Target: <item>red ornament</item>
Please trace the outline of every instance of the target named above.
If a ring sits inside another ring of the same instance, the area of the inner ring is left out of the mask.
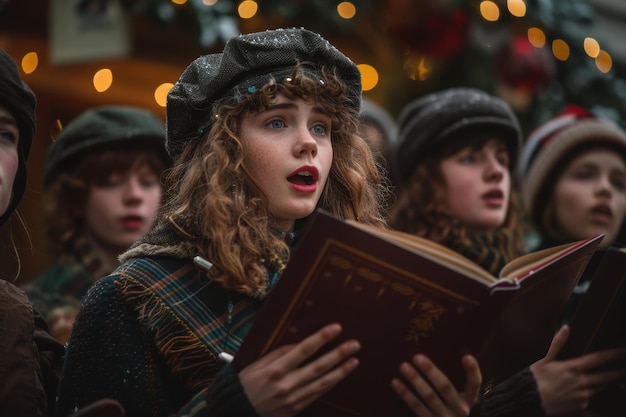
[[[516,36],[510,41],[504,44],[502,48],[498,51],[496,58],[496,71],[497,75],[501,81],[511,88],[524,90],[528,92],[533,93],[546,84],[554,72],[554,62],[551,54],[544,48],[535,48],[525,36]]]
[[[436,59],[443,59],[451,57],[458,53],[468,42],[469,36],[470,19],[466,12],[459,8],[451,10],[442,10],[430,11],[421,19],[414,20],[409,24],[398,25],[393,30],[395,37],[399,38],[408,47],[411,52],[427,56]]]

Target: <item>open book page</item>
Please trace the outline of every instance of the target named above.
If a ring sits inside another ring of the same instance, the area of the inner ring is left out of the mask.
[[[568,252],[572,251],[577,247],[585,243],[585,240],[575,242],[561,245],[536,251],[523,255],[509,262],[500,272],[500,277],[514,279],[528,275],[529,272],[539,269],[541,266],[545,266],[550,260],[559,258]],[[602,239],[604,235],[599,235],[591,239],[598,240]]]
[[[456,270],[469,277],[483,282],[488,285],[498,281],[496,277],[473,261],[453,250],[445,246],[428,239],[423,238],[416,235],[390,229],[383,229],[349,220],[347,222],[368,232],[417,252],[437,262],[443,263],[448,267]]]
[[[498,278],[470,259],[447,247],[431,240],[415,235],[391,229],[383,229],[349,220],[347,223],[412,250],[437,262],[444,263],[447,267],[454,269],[467,276],[483,282],[489,286],[503,281],[512,282],[534,271],[580,246],[589,243],[583,240],[537,251],[523,255],[507,263],[501,271]],[[592,239],[602,239],[602,234]]]
[[[460,360],[464,353],[490,352],[483,360],[486,369],[497,370],[502,363],[511,362],[514,369],[529,365],[523,351],[529,349],[530,338],[521,343],[516,338],[518,329],[525,338],[529,330],[550,340],[554,330],[546,315],[560,316],[558,304],[548,299],[556,293],[567,297],[593,249],[592,245],[584,246],[552,263],[508,291],[493,291],[493,284],[462,271],[473,271],[473,262],[443,246],[406,234],[361,225],[339,219],[320,210],[309,221],[307,227],[293,251],[286,269],[265,300],[253,326],[235,356],[233,366],[239,370],[279,346],[298,342],[327,324],[337,321],[344,329],[333,344],[315,353],[320,356],[337,343],[354,338],[361,342],[362,348],[358,355],[360,365],[357,370],[317,402],[319,414],[328,417],[342,416],[376,417],[384,415],[402,417],[412,415],[389,385],[392,378],[399,376],[398,366],[420,351],[429,356],[460,390],[465,385],[465,374]],[[486,343],[498,343],[511,336],[516,340],[503,351],[498,344],[491,350],[484,347]],[[487,337],[502,326],[507,332]],[[510,304],[516,307],[507,313]]]
[[[562,314],[573,291],[602,237],[599,235],[589,239],[549,250],[548,262],[543,257],[535,262],[531,272],[526,272],[519,281],[519,286],[500,313],[499,322],[490,336],[491,340],[479,357],[483,374],[489,376],[493,383],[497,383],[523,369],[522,365],[527,366],[544,357],[550,345],[553,336],[559,327]],[[492,361],[492,357],[498,358]]]

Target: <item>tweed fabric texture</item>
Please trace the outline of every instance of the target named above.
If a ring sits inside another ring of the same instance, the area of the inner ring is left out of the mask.
[[[100,398],[113,398],[121,403],[129,416],[138,417],[161,415],[195,416],[217,415],[256,416],[233,369],[217,358],[221,351],[235,354],[250,328],[263,301],[245,294],[226,290],[219,284],[210,280],[205,271],[195,266],[192,259],[196,254],[186,237],[171,226],[152,230],[122,257],[122,264],[111,274],[96,281],[87,293],[75,322],[67,349],[58,400],[59,416],[69,415],[76,406],[83,407]],[[267,270],[269,279],[279,271]]]
[[[76,249],[71,256],[63,256],[55,263],[49,266],[30,282],[26,284],[22,288],[29,298],[34,307],[45,317],[56,308],[67,306],[78,307],[81,300],[96,280],[112,272],[106,268],[103,261],[101,252],[85,239],[79,239],[76,245]]]
[[[170,160],[164,148],[165,138],[165,130],[163,122],[155,115],[144,109],[128,106],[102,106],[85,111],[69,123],[50,146],[44,167],[44,184],[49,185],[56,176],[87,152],[94,152],[113,147],[154,149],[166,161]]]
[[[441,146],[451,135],[470,128],[479,127],[492,128],[503,133],[503,137],[509,146],[512,164],[514,164],[522,142],[521,128],[512,108],[504,101],[477,89],[460,87],[441,91],[418,98],[405,106],[398,117],[398,145],[396,151],[396,160],[400,174],[405,181],[410,176],[419,160],[429,153],[436,147]]]
[[[166,123],[167,137],[167,149],[174,160],[187,143],[198,138],[210,128],[213,119],[212,108],[215,103],[226,97],[236,100],[243,95],[252,93],[272,79],[280,81],[289,74],[298,63],[307,63],[310,71],[314,72],[323,66],[331,69],[335,69],[348,88],[348,93],[355,108],[360,110],[361,94],[361,73],[353,62],[318,34],[301,28],[271,30],[237,36],[229,40],[221,53],[205,55],[194,60],[185,70],[168,94]]]
[[[16,119],[20,132],[18,147],[19,164],[13,186],[13,197],[7,209],[0,217],[0,225],[4,224],[18,205],[25,191],[27,178],[26,164],[36,129],[36,117],[35,113],[36,103],[36,97],[28,85],[21,80],[15,61],[8,54],[5,50],[0,48],[0,105],[4,106],[7,110]]]
[[[179,410],[188,410],[189,404],[195,403],[197,415],[206,415],[206,407],[229,403],[231,407],[244,407],[247,400],[241,387],[233,387],[240,401],[232,405],[233,390],[227,390],[229,398],[216,398],[212,391],[215,383],[219,386],[237,384],[237,378],[222,382],[224,363],[216,357],[223,350],[234,354],[252,322],[259,304],[243,295],[231,298],[219,285],[210,283],[203,271],[195,268],[191,261],[172,258],[141,258],[122,265],[110,275],[97,281],[89,291],[77,316],[67,349],[58,397],[58,413],[63,416],[71,414],[76,407],[81,408],[101,398],[113,398],[120,402],[129,416],[140,417],[163,415],[178,415]],[[234,303],[233,320],[239,325],[226,328],[229,298]],[[207,404],[207,395],[212,397],[213,404]]]

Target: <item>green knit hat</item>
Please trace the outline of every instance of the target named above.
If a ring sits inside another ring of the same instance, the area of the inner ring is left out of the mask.
[[[149,111],[143,109],[127,106],[105,106],[88,110],[71,121],[51,145],[48,151],[43,173],[44,185],[48,186],[57,175],[64,170],[71,167],[85,154],[113,148],[144,148],[154,150],[162,157],[164,161],[169,162],[169,157],[165,149],[165,130],[162,121]]]

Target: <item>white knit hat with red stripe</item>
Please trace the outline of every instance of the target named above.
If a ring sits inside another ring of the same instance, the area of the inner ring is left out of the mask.
[[[517,168],[517,177],[520,183],[522,200],[526,211],[530,218],[539,229],[543,231],[542,216],[549,200],[546,187],[554,181],[559,170],[563,168],[565,163],[582,147],[611,147],[621,151],[626,160],[626,133],[613,122],[598,118],[585,110],[575,106],[570,106],[561,114],[549,120],[537,128],[531,133],[522,150]]]

